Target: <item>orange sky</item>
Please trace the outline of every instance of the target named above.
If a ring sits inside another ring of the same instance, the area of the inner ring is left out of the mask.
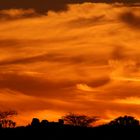
[[[0,64],[0,109],[13,109],[17,110],[19,114],[16,119],[18,125],[25,125],[29,123],[33,117],[38,117],[42,119],[56,120],[68,112],[81,113],[83,114],[100,116],[102,122],[105,122],[118,116],[128,114],[140,118],[140,33],[140,6],[129,6],[121,4],[97,4],[85,3],[83,4],[78,4],[70,5],[68,11],[58,12],[57,13],[50,11],[45,15],[38,15],[33,9],[25,10],[19,10],[13,9],[0,11]]]

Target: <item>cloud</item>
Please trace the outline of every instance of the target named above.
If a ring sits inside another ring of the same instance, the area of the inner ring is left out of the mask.
[[[87,81],[86,85],[85,83],[81,83],[76,85],[77,89],[85,91],[94,91],[99,90],[95,88],[101,88],[103,86],[107,86],[105,85],[109,84],[110,81],[112,81],[108,78],[110,77],[102,77],[100,78],[94,79],[90,81]]]
[[[134,13],[130,11],[125,13],[124,13],[120,16],[121,20],[125,23],[130,27],[133,28],[140,29],[140,16],[134,14]]]
[[[85,89],[91,89],[98,88],[105,85],[109,83],[111,81],[107,78],[102,78],[92,79],[88,81],[86,81],[86,79],[68,80],[65,79],[60,81],[51,80],[47,79],[48,78],[43,79],[39,76],[34,73],[26,73],[20,72],[22,73],[8,72],[1,72],[0,75],[0,88],[3,89],[9,89],[15,91],[20,92],[26,95],[34,96],[38,97],[57,98],[64,98],[65,95],[65,100],[67,97],[70,98],[74,96],[78,96],[76,94],[72,92],[72,91],[76,90],[76,86],[79,89],[84,89],[85,86]],[[76,84],[78,83],[88,83],[86,84]]]
[[[65,92],[67,92],[75,86],[76,81],[61,81],[57,82],[48,80],[47,79],[45,80],[41,79],[38,77],[26,75],[24,74],[10,72],[8,73],[1,73],[0,76],[0,88],[5,89],[9,89],[14,91],[21,92],[21,93],[33,96],[41,96],[46,97],[61,98],[63,94],[68,94]],[[70,94],[69,96],[71,96]]]
[[[106,85],[110,82],[110,77],[106,76],[102,77],[99,77],[99,78],[95,80],[95,79],[91,81],[87,84],[89,84],[89,86],[96,87],[100,87]]]
[[[68,108],[71,108],[74,104],[72,105],[70,102],[62,100],[62,99],[47,98],[41,97],[32,96],[23,94],[23,93],[15,91],[8,89],[1,89],[0,92],[1,92],[0,95],[1,106],[0,109],[2,110],[6,110],[4,109],[10,110],[14,109],[21,112],[24,111],[26,112],[31,111],[31,112],[34,111],[46,110],[50,110],[50,108],[54,108],[52,109],[57,110],[63,111]],[[64,106],[65,104],[65,108],[64,110]],[[59,110],[58,108],[59,105]],[[6,105],[7,104],[9,105]]]
[[[127,58],[127,55],[125,54],[126,52],[125,47],[121,46],[114,46],[114,49],[113,47],[112,53],[111,60],[122,60]]]
[[[9,0],[2,0],[0,1],[1,9],[31,9],[29,8],[34,9],[39,12],[45,12],[43,11],[47,12],[49,10],[59,11],[67,9],[67,4],[76,3],[82,3],[86,1],[83,0],[66,0],[68,1],[61,0],[57,1],[59,0],[52,0],[54,1],[48,0],[46,1],[42,0],[26,1],[28,0],[23,1],[23,0],[19,2],[18,0],[11,1]]]
[[[70,63],[75,64],[81,64],[92,63],[96,61],[97,61],[99,60],[95,60],[93,57],[93,56],[80,55],[78,56],[68,56],[64,54],[58,53],[44,53],[46,54],[41,54],[39,55],[20,58],[13,58],[15,59],[10,58],[0,61],[0,66],[13,65],[20,64],[24,64],[37,63],[46,61],[47,62],[56,62],[70,64]]]
[[[140,98],[138,97],[127,97],[129,98],[115,100],[114,102],[124,104],[129,104],[132,105],[130,104],[135,105],[140,105]]]
[[[32,1],[34,0],[27,1],[29,0],[21,0],[20,2],[17,0],[12,0],[14,1],[8,0],[1,0],[0,3],[0,9],[29,9],[34,9],[38,12],[44,12],[42,13],[49,11],[49,10],[60,11],[65,10],[69,7],[66,6],[69,4],[73,4],[89,2],[98,3],[112,3],[116,2],[127,3],[125,4],[130,3],[130,4],[137,3],[140,1],[138,0],[132,0],[134,1],[128,0],[110,0],[112,1],[104,0],[85,0],[87,1],[83,0],[66,0],[68,1],[64,0],[36,0]]]
[[[86,84],[78,84],[76,85],[77,89],[84,91],[88,91],[86,92],[90,91],[94,91],[94,88],[90,87]]]
[[[101,21],[104,17],[104,15],[101,15],[96,17],[90,18],[80,18],[75,20],[71,20],[68,24],[70,26],[74,28],[75,26],[76,28],[79,27],[77,28],[84,27],[84,29],[87,25],[87,27],[94,26],[97,24],[97,25],[100,24]]]
[[[19,19],[24,18],[33,17],[37,16],[37,13],[32,9],[26,9],[28,10],[20,9],[7,9],[9,10],[5,9],[7,10],[3,9],[5,10],[0,10],[0,18],[2,21],[11,20]]]

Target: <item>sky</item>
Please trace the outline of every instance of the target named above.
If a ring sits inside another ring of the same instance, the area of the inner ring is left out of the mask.
[[[130,1],[130,0],[120,3],[116,0],[109,2],[101,0],[102,3],[90,0],[86,1],[70,0],[66,1],[62,0],[48,0],[44,1],[38,0],[33,1],[0,0],[0,110],[17,110],[18,114],[15,118],[17,125],[25,125],[31,122],[32,117],[37,117],[41,119],[47,119],[51,121],[55,121],[69,112],[84,114],[91,116],[99,116],[101,120],[98,123],[105,123],[121,115],[132,115],[140,119],[140,38],[140,5],[138,0]]]

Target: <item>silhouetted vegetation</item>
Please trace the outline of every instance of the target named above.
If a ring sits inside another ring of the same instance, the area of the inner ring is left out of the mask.
[[[14,128],[16,126],[16,122],[15,122],[10,119],[8,119],[15,115],[17,115],[17,112],[15,111],[0,111],[0,127],[5,128]]]
[[[85,115],[80,115],[72,113],[70,113],[64,116],[63,117],[63,118],[67,125],[68,124],[74,126],[87,127],[91,126],[92,123],[97,121],[99,118],[95,116],[91,117],[89,117]]]
[[[37,128],[40,127],[40,122],[38,118],[33,118],[31,124],[31,125],[33,128]]]
[[[115,119],[109,123],[110,126],[121,127],[134,127],[139,126],[139,120],[138,120],[131,116],[125,116],[123,117],[119,117]]]
[[[92,138],[96,140],[101,139],[101,140],[105,139],[109,140],[116,139],[126,139],[131,138],[135,139],[135,137],[139,136],[140,129],[140,125],[139,120],[138,120],[131,116],[121,116],[113,120],[106,124],[98,126],[90,125],[93,123],[99,120],[99,118],[95,116],[91,117],[89,117],[85,115],[79,115],[72,113],[67,114],[60,119],[56,122],[51,122],[47,120],[40,120],[37,118],[33,118],[31,122],[28,126],[16,127],[14,128],[11,123],[8,118],[18,113],[14,112],[6,112],[8,113],[1,112],[0,114],[1,118],[1,122],[2,120],[6,120],[8,121],[3,123],[3,128],[0,129],[0,136],[3,137],[3,135],[5,140],[7,138],[6,137],[11,139],[11,136],[15,136],[12,138],[17,139],[22,138],[21,137],[25,139],[53,139],[66,139],[87,139],[85,140],[92,139]]]

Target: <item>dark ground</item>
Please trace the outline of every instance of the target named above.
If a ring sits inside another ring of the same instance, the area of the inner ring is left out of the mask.
[[[7,139],[15,140],[16,139],[20,140],[22,139],[26,140],[31,139],[31,140],[35,139],[42,140],[63,140],[76,140],[74,139],[81,140],[101,140],[116,140],[114,139],[121,140],[125,140],[129,139],[134,140],[139,140],[140,138],[140,127],[134,128],[121,128],[105,127],[87,128],[82,128],[68,127],[50,128],[26,128],[22,127],[24,128],[6,129],[0,129],[0,139],[6,140]]]

